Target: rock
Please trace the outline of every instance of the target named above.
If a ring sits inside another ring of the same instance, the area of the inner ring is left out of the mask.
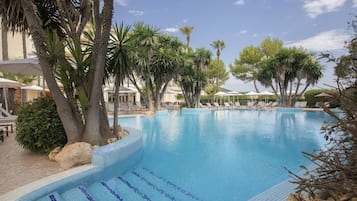
[[[116,142],[118,139],[119,138],[113,137],[115,138],[111,138],[107,139],[107,142],[108,144]]]
[[[119,130],[118,135],[119,139],[122,139],[128,135],[128,133],[124,130],[120,131]]]
[[[48,154],[49,160],[54,161],[55,161],[55,156],[61,151],[61,147],[57,147],[54,149]]]
[[[339,200],[340,201],[348,201],[349,199],[350,198],[346,195],[344,195],[340,197]]]
[[[60,152],[55,156],[55,160],[59,163],[62,168],[66,169],[70,168],[74,166],[90,163],[92,158],[92,147],[90,144],[83,142],[78,142],[64,146]]]

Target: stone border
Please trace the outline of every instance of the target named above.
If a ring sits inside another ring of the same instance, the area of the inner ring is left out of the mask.
[[[73,168],[36,181],[13,190],[1,196],[0,197],[0,201],[12,201],[16,200],[21,201],[35,200],[49,193],[56,191],[56,189],[62,188],[69,184],[74,185],[78,182],[84,180],[88,180],[99,175],[103,172],[103,168],[107,167],[121,161],[125,164],[132,155],[135,160],[137,160],[141,157],[134,156],[138,154],[143,146],[142,134],[140,131],[133,128],[124,128],[130,134],[123,139],[111,144],[96,148],[93,152],[92,164],[85,165]],[[138,161],[132,161],[121,167],[119,171],[124,171]]]
[[[128,136],[123,139],[111,144],[97,148],[93,151],[92,162],[93,165],[98,167],[102,167],[103,168],[111,165],[117,162],[125,159],[139,150],[140,150],[143,144],[142,135],[138,130],[131,128],[125,128],[125,130],[129,133],[130,133]]]

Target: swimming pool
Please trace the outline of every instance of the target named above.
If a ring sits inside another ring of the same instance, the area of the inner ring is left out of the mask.
[[[294,171],[299,171],[299,166],[309,162],[302,156],[301,151],[311,151],[321,147],[324,142],[320,133],[321,124],[329,118],[322,112],[307,112],[292,110],[266,111],[258,110],[230,110],[194,112],[190,110],[175,113],[163,112],[151,117],[127,117],[119,119],[120,124],[125,127],[132,127],[142,129],[143,135],[143,146],[141,160],[132,168],[123,174],[115,174],[115,170],[111,170],[111,177],[99,180],[94,183],[80,185],[74,189],[62,189],[58,191],[65,200],[72,198],[80,200],[79,195],[89,200],[88,196],[96,200],[209,200],[247,200],[274,185],[288,178],[288,174],[284,167]],[[104,191],[111,193],[111,198],[104,198]]]

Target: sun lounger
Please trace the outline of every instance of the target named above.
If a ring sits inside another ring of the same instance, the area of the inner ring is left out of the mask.
[[[258,107],[265,107],[266,105],[264,101],[259,101],[257,104]]]
[[[248,101],[247,104],[248,107],[254,107],[255,106],[255,102],[253,101]]]
[[[216,108],[217,106],[217,110],[220,106],[217,102],[214,102],[213,104]]]
[[[307,106],[307,102],[305,101],[297,101],[294,106],[294,107],[299,108],[305,108]]]
[[[12,134],[14,132],[13,128],[16,122],[16,120],[17,116],[10,114],[9,112],[2,108],[0,108],[0,127],[6,127],[7,131],[8,131],[9,126]]]
[[[227,109],[232,109],[232,107],[228,102],[224,102],[224,108]]]

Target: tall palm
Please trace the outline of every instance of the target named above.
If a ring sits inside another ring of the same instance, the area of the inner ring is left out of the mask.
[[[132,39],[129,34],[130,26],[125,26],[122,22],[120,26],[116,25],[114,26],[114,30],[111,35],[108,49],[109,55],[108,69],[109,73],[115,77],[115,81],[114,104],[114,111],[113,134],[117,135],[119,129],[118,122],[119,93],[119,89],[123,82],[125,78],[129,75],[131,71],[130,56],[132,49],[131,43]]]
[[[219,65],[220,61],[221,51],[225,48],[225,44],[223,40],[218,40],[214,41],[211,45],[215,50],[216,48],[217,64],[218,65]],[[219,75],[218,66],[217,67],[217,73],[216,84],[218,90],[219,82]]]
[[[197,108],[199,107],[201,91],[206,85],[207,83],[207,73],[208,67],[207,67],[211,61],[212,53],[208,50],[203,48],[200,48],[196,49],[194,60],[195,64],[198,68],[199,69],[196,69],[195,83],[195,87],[193,93],[194,103],[194,107]]]
[[[186,35],[186,44],[187,48],[189,48],[190,40],[190,36],[194,27],[192,26],[186,26],[182,27],[179,29],[182,34]]]

